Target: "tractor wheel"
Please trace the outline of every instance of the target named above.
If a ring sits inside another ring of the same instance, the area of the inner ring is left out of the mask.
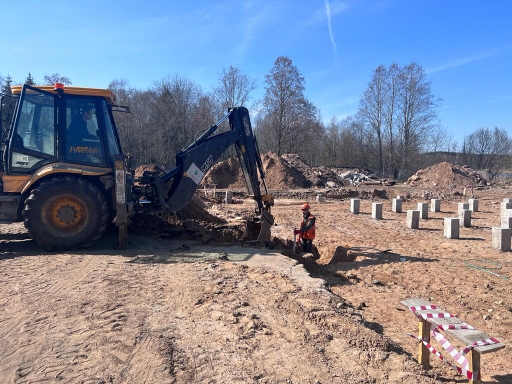
[[[71,176],[55,177],[42,183],[33,190],[25,202],[25,207],[23,211],[24,223],[31,237],[41,246],[48,250],[63,249],[78,247],[87,247],[100,238],[104,232],[108,222],[108,207],[105,197],[99,189],[93,184],[84,179]]]

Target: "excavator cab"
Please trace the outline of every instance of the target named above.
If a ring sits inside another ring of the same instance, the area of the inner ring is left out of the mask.
[[[122,151],[115,131],[111,114],[105,96],[87,92],[82,89],[74,95],[72,87],[66,87],[66,93],[59,92],[59,88],[49,87],[31,87],[26,85],[22,87],[13,87],[13,94],[20,95],[15,119],[8,135],[7,152],[4,157],[5,169],[7,174],[32,174],[38,169],[47,164],[59,162],[93,167],[112,168],[114,156]]]
[[[122,152],[111,112],[113,95],[109,90],[88,88],[67,87],[57,84],[53,86],[11,86],[12,96],[2,96],[1,120],[3,124],[2,153],[2,166],[0,192],[0,222],[7,224],[16,221],[23,221],[30,235],[39,244],[48,249],[65,248],[77,245],[86,246],[97,240],[103,233],[110,217],[114,214],[112,207],[114,199],[114,157]],[[7,125],[6,111],[13,116]]]

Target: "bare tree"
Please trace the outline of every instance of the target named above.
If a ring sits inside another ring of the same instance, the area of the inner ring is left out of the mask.
[[[440,127],[439,129],[435,130],[432,134],[430,142],[430,147],[431,157],[429,163],[424,165],[431,165],[441,161],[440,156],[440,152],[444,151],[448,151],[452,145],[452,137],[445,129]]]
[[[368,85],[360,99],[358,111],[358,119],[362,122],[366,136],[362,142],[369,156],[365,160],[371,167],[377,167],[384,174],[386,167],[397,178],[399,171],[405,176],[422,162],[421,155],[424,151],[432,149],[437,150],[444,141],[445,133],[441,130],[437,115],[437,108],[441,100],[431,93],[431,81],[426,75],[422,67],[414,62],[402,68],[396,64],[386,67],[382,65],[376,68]]]
[[[211,105],[209,107],[210,113],[213,111],[216,118],[223,116],[230,108],[234,107],[243,106],[247,107],[250,100],[250,93],[256,89],[256,81],[247,75],[243,74],[239,68],[232,66],[228,68],[224,68],[219,76],[217,85],[213,88],[212,97],[208,98]],[[221,159],[225,159],[236,155],[235,149],[231,147],[222,155]],[[220,128],[219,132],[227,130],[229,126],[226,124]]]
[[[279,156],[284,153],[292,146],[295,139],[300,137],[300,132],[294,131],[292,128],[297,121],[297,116],[301,115],[300,110],[304,105],[304,100],[305,80],[297,68],[288,57],[281,56],[277,58],[269,74],[265,75],[265,93],[263,101],[263,108],[266,114],[266,120],[265,125],[267,138],[272,144],[272,149],[276,151]]]
[[[506,155],[510,155],[512,151],[512,141],[505,130],[495,127],[494,129],[484,128],[479,129],[465,138],[464,143],[464,152],[469,165],[476,169],[488,169],[492,171],[497,171],[500,167],[500,159],[504,158]]]
[[[348,117],[341,121],[340,126],[340,130],[342,146],[340,149],[341,157],[341,166],[358,167],[369,167],[369,153],[363,149],[367,146],[367,141],[368,139],[364,132],[363,123],[359,120],[352,117]]]
[[[341,142],[340,125],[336,117],[333,117],[330,122],[326,129],[326,137],[324,143],[324,147],[322,159],[323,159],[323,164],[329,166],[340,166]]]
[[[432,133],[439,127],[437,113],[437,108],[441,100],[433,95],[431,89],[431,80],[427,76],[423,68],[415,62],[401,68],[398,78],[400,83],[397,101],[397,124],[399,135],[399,150],[402,172],[406,175],[412,172],[419,153],[426,148],[431,139]]]
[[[213,120],[213,114],[210,109],[213,104],[208,95],[204,94],[196,84],[186,78],[177,75],[156,81],[152,87],[143,91],[136,90],[130,87],[126,80],[115,80],[111,82],[109,87],[117,96],[117,102],[130,107],[132,113],[128,115],[124,114],[117,114],[116,119],[120,134],[125,150],[131,153],[139,163],[156,163],[167,167],[174,164],[176,154],[192,139],[197,132],[209,126]]]
[[[239,68],[231,66],[228,69],[224,68],[220,74],[218,80],[218,85],[213,90],[213,94],[215,98],[224,112],[227,112],[229,108],[241,106],[246,106],[250,99],[250,93],[256,89],[256,81],[248,76],[243,74]]]
[[[143,122],[148,120],[143,117],[145,113],[149,112],[140,107],[140,102],[145,99],[139,96],[139,92],[131,87],[126,79],[117,79],[110,82],[108,87],[115,95],[117,104],[130,107],[131,113],[118,112],[114,112],[115,119],[121,143],[124,151],[131,154],[138,161],[142,161],[142,147],[140,146],[142,138],[138,137],[145,128]]]
[[[54,73],[49,75],[45,74],[43,78],[44,85],[53,85],[56,83],[61,83],[68,86],[72,85],[72,81],[67,77],[61,75],[57,73]]]
[[[400,72],[399,66],[394,62],[387,70],[387,75],[385,82],[386,101],[384,105],[384,112],[385,134],[388,145],[388,151],[387,149],[388,156],[387,167],[391,170],[393,170],[393,177],[396,177],[398,164],[395,162],[396,154],[395,135],[396,129],[395,123],[397,99],[400,85],[398,76]]]
[[[318,110],[314,104],[308,100],[304,98],[297,111],[296,119],[292,124],[292,132],[297,132],[297,137],[292,137],[292,143],[288,146],[289,152],[298,153],[312,165],[319,165],[321,157],[321,153],[322,143],[325,139],[325,128],[321,120]]]
[[[360,99],[358,112],[360,119],[369,130],[368,135],[369,141],[368,150],[373,153],[377,160],[379,170],[383,171],[384,161],[383,145],[384,133],[384,122],[386,110],[385,105],[387,101],[386,86],[386,81],[388,74],[388,70],[381,65],[374,70],[372,78]]]
[[[182,149],[191,138],[191,133],[204,128],[203,126],[197,126],[198,123],[193,119],[197,104],[202,94],[200,87],[188,79],[178,75],[171,77],[167,77],[155,82],[151,102],[151,114],[150,119],[153,130],[153,135],[158,144],[155,147],[155,151],[161,154],[157,157],[167,163],[173,160],[176,153]]]

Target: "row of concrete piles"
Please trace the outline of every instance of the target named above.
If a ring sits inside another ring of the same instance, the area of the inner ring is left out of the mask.
[[[511,251],[512,227],[512,198],[505,198],[501,205],[501,227],[492,227],[492,247],[504,251]],[[471,227],[471,216],[472,212],[478,212],[478,199],[469,199],[468,203],[458,203],[458,217],[453,218],[444,218],[444,237],[451,239],[459,239],[459,227]],[[407,210],[406,227],[412,229],[419,229],[420,219],[428,219],[428,202],[420,202],[416,210]],[[382,220],[383,207],[383,203],[372,203],[372,218],[378,220]],[[402,213],[402,204],[403,198],[398,196],[392,201],[392,211],[396,213]],[[352,214],[359,214],[360,210],[360,199],[351,199],[351,205],[350,209]],[[441,212],[441,200],[437,199],[431,199],[430,212]]]

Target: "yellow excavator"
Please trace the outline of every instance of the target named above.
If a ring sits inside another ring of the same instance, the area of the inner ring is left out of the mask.
[[[235,146],[250,196],[255,200],[254,216],[248,220],[246,230],[241,240],[248,242],[270,242],[270,229],[274,222],[271,210],[274,200],[265,183],[265,176],[256,139],[253,134],[248,111],[245,107],[233,108],[215,124],[200,132],[176,157],[176,167],[163,175],[148,171],[139,177],[135,177],[131,158],[123,153],[117,132],[113,111],[129,112],[129,108],[117,105],[115,96],[109,89],[79,88],[57,83],[53,86],[11,86],[12,95],[0,95],[0,123],[2,127],[0,182],[0,223],[5,224],[22,221],[33,239],[41,246],[49,250],[71,249],[90,246],[102,236],[109,222],[113,220],[119,229],[119,247],[127,246],[129,218],[140,212],[176,212],[185,207],[191,200],[206,172],[231,145]],[[230,130],[215,134],[219,125],[227,119]]]

